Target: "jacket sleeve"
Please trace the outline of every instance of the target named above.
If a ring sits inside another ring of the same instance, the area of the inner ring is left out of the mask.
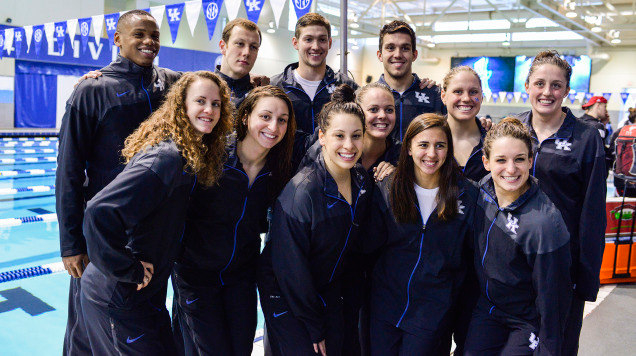
[[[99,118],[88,113],[89,109],[85,93],[80,92],[81,86],[76,89],[66,105],[66,110],[62,120],[62,125],[60,130],[55,189],[57,215],[59,224],[61,257],[66,257],[86,253],[86,243],[82,231],[82,223],[84,215],[85,200],[84,191],[85,174],[87,157],[89,153]]]
[[[134,233],[137,225],[154,211],[168,195],[169,189],[154,171],[143,165],[134,165],[121,173],[89,202],[86,210],[84,224],[84,231],[87,241],[89,259],[101,272],[119,281],[138,284],[142,282],[144,274],[143,267],[133,253]],[[145,261],[152,263],[156,261]]]
[[[580,300],[595,301],[601,281],[599,276],[604,248],[604,239],[606,224],[606,213],[605,209],[606,189],[604,151],[604,146],[599,135],[594,133],[589,139],[587,144],[586,161],[582,162],[583,175],[586,185],[581,193],[584,197],[579,224],[579,246],[573,250],[579,250],[578,265],[574,266],[576,270],[575,290]]]
[[[568,312],[572,298],[572,286],[570,274],[571,259],[569,242],[566,242],[560,246],[537,253],[534,261],[532,277],[536,298],[535,303],[540,320],[539,331],[539,346],[540,354],[560,355],[563,341],[564,330]],[[570,236],[564,227],[565,223],[559,218],[560,222],[542,224],[542,238],[554,241],[568,241]],[[558,225],[562,228],[554,228]]]
[[[292,312],[305,326],[310,336],[312,342],[318,342],[325,339],[325,326],[324,313],[325,307],[314,285],[310,268],[309,255],[311,251],[311,229],[310,198],[306,192],[297,192],[292,201],[285,202],[280,199],[275,204],[273,215],[273,221],[270,233],[272,248],[272,262],[274,273],[282,292],[290,307]]]
[[[390,179],[387,177],[384,181],[374,184],[371,204],[369,209],[368,218],[359,235],[358,242],[355,249],[364,254],[371,254],[377,251],[387,243],[388,235],[387,220],[392,218],[391,209],[384,197],[382,191],[385,187],[384,182]]]

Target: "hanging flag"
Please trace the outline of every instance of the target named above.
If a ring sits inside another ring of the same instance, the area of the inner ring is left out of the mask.
[[[247,15],[248,20],[249,20],[255,23],[259,23],[258,22],[260,15],[264,2],[264,0],[244,0],[244,3]]]
[[[527,103],[526,102],[529,96],[528,93],[524,92],[521,93],[521,98],[523,101],[523,103]]]
[[[297,17],[299,18],[308,13],[311,7],[312,0],[291,0],[293,3]],[[495,92],[494,94],[493,92],[493,98],[494,96]]]
[[[610,100],[612,93],[603,93],[602,96],[608,101]]]
[[[90,32],[90,27],[92,19],[90,18],[83,18],[78,20],[80,30],[82,49],[82,53],[84,53],[86,49],[88,41],[88,37]]]
[[[492,93],[490,91],[486,91],[485,93],[484,91],[484,95],[485,99],[484,102],[486,102],[490,101],[491,97],[492,97]]]
[[[578,103],[583,103],[583,101],[585,97],[585,92],[577,92],[576,95],[576,99],[580,102]]]
[[[192,36],[194,36],[194,31],[198,21],[199,15],[201,11],[202,1],[198,0],[196,1],[189,1],[185,2],[185,9],[186,17]]]
[[[506,97],[507,93],[506,91],[500,91],[499,94],[499,98],[500,98],[502,103],[503,103]]]
[[[515,102],[518,103],[521,97],[521,92],[514,92],[514,94]]]
[[[167,5],[165,6],[168,22],[170,29],[173,44],[175,43],[177,36],[179,27],[182,17],[183,13],[184,3],[178,3],[180,4]]]
[[[77,32],[78,20],[79,19],[69,19],[71,20],[67,20],[67,27],[68,35],[70,39],[71,46],[74,50],[75,42],[75,36]]]
[[[3,46],[7,51],[7,55],[10,55],[13,49],[14,29],[15,28],[6,28],[4,31],[4,46]]]
[[[0,59],[2,59],[4,52],[4,46],[5,42],[4,37],[4,31],[0,31]]]
[[[92,18],[93,30],[96,44],[99,46],[103,29],[104,17],[103,13],[99,15],[92,16]]]
[[[16,51],[16,59],[17,57],[18,59],[21,54],[22,44],[24,36],[24,29],[20,28],[16,28],[14,34],[14,43]]]
[[[277,29],[278,28],[281,15],[287,0],[270,0],[270,4],[272,8],[272,11],[274,15],[274,18]],[[294,24],[295,26],[295,21]]]
[[[571,104],[574,104],[574,102],[576,99],[576,93],[574,92],[575,93],[570,93],[568,96],[569,101],[570,99]]]
[[[499,93],[495,92],[496,93],[492,93],[492,97],[493,103],[497,103],[498,100],[500,96]]]
[[[623,105],[625,105],[627,100],[629,97],[630,93],[626,92],[621,92],[620,95],[623,102]]]
[[[44,37],[45,37],[44,30],[44,25],[36,25],[38,26],[33,26],[33,38],[35,49],[36,56],[39,56],[39,54],[42,42]]]
[[[210,41],[213,37],[216,25],[219,15],[223,1],[224,0],[215,0],[211,1],[202,1],[202,8],[204,12],[206,22]]]
[[[586,103],[588,101],[594,96],[593,93],[585,93],[584,98]]]
[[[162,6],[157,6],[149,8],[149,11],[151,14],[156,20],[159,28],[161,27],[164,15],[165,9],[165,5],[160,5]]]
[[[239,10],[240,8],[241,0],[226,0],[225,3],[226,10],[228,15],[228,20],[230,21],[235,19],[238,15]]]
[[[291,6],[292,6],[290,3],[289,8],[290,6],[288,13],[288,31],[295,33],[295,26],[298,20],[298,18],[296,15],[295,11],[292,11]]]
[[[513,101],[514,95],[512,92],[508,92],[506,95],[506,99],[508,103],[511,103],[512,99]]]
[[[116,31],[116,27],[120,14],[118,13],[112,13],[114,14],[109,14],[104,16],[106,26],[106,30],[109,41],[110,46],[111,50],[114,45],[114,35]]]
[[[66,21],[61,21],[63,22],[57,22],[54,24],[55,28],[55,38],[57,39],[58,47],[58,51],[62,51],[63,46],[66,32],[67,25]]]
[[[55,37],[55,24],[51,22],[44,24],[44,32],[47,43],[53,44]]]

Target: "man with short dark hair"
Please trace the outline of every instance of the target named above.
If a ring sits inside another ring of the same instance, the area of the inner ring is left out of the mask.
[[[271,83],[283,88],[292,101],[298,129],[307,134],[315,133],[315,119],[324,105],[331,100],[330,95],[339,84],[346,84],[357,90],[358,85],[343,72],[334,72],[326,63],[327,54],[332,45],[331,26],[327,19],[317,13],[309,13],[298,19],[295,29],[295,34],[292,40],[292,44],[299,54],[299,62],[288,65],[283,72],[273,77]]]
[[[415,32],[406,22],[395,20],[383,26],[379,35],[379,49],[377,53],[378,58],[383,64],[384,72],[378,81],[389,86],[394,94],[396,110],[396,125],[391,135],[401,141],[405,132],[413,118],[424,113],[436,113],[445,114],[446,111],[441,99],[439,89],[435,87],[425,87],[421,80],[412,70],[412,64],[417,58],[416,39]]]
[[[115,178],[124,167],[120,153],[125,140],[154,109],[158,108],[169,86],[178,79],[178,73],[152,65],[160,48],[158,24],[150,14],[141,10],[133,10],[122,15],[119,19],[114,39],[116,46],[120,48],[120,53],[116,60],[101,70],[101,78],[87,79],[78,84],[67,103],[59,136],[58,166],[56,176],[56,209],[59,223],[61,256],[65,267],[72,278],[70,287],[68,320],[63,351],[64,355],[92,355],[84,323],[80,301],[80,279],[88,262],[86,243],[82,230],[82,224],[86,202]]]
[[[592,126],[593,128],[597,129],[604,142],[606,137],[606,132],[605,125],[602,123],[608,115],[607,110],[607,101],[604,97],[600,96],[592,96],[588,102],[582,105],[582,109],[584,109],[585,113],[580,119],[585,122]]]

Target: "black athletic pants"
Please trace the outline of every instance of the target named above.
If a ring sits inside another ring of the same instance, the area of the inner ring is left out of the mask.
[[[477,307],[471,320],[464,348],[464,355],[469,356],[488,356],[511,355],[533,355],[536,349],[540,355],[538,334],[534,326],[524,322],[519,321],[505,320],[494,315]]]
[[[433,355],[435,350],[439,348],[440,339],[433,331],[429,334],[420,333],[415,335],[398,328],[387,322],[371,317],[370,330],[372,336],[370,340],[370,351],[372,356],[391,356],[395,355],[412,356],[423,355],[421,356]]]
[[[85,328],[81,306],[81,279],[71,277],[70,280],[67,324],[64,338],[63,353],[64,356],[86,355],[91,355],[91,351],[87,333]]]
[[[582,325],[585,301],[578,299],[575,294],[572,299],[572,301],[568,315],[565,329],[562,352],[563,356],[574,356],[578,354],[579,339]]]

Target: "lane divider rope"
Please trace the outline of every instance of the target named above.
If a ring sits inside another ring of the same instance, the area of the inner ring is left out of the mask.
[[[56,153],[57,150],[52,148],[46,148],[44,149],[4,149],[0,150],[0,154],[10,155],[23,154],[31,154],[52,153]]]
[[[1,137],[1,141],[51,141],[58,141],[58,137],[52,136],[48,137]]]
[[[37,222],[57,222],[57,217],[56,213],[50,213],[48,214],[43,214],[32,216],[28,216],[16,218],[10,218],[0,219],[0,227],[10,227],[19,226],[23,224]]]
[[[55,185],[50,185],[46,186],[42,185],[43,186],[34,186],[14,188],[0,188],[0,195],[14,195],[19,193],[30,192],[45,192],[52,191],[55,189]]]
[[[0,143],[0,147],[30,147],[37,146],[41,147],[52,146],[57,146],[57,141],[5,141],[7,142]]]
[[[56,168],[51,168],[49,169],[40,169],[18,170],[14,170],[0,171],[0,177],[9,177],[16,178],[16,176],[22,175],[26,175],[35,176],[44,175],[50,173],[54,173],[56,172]]]
[[[47,264],[39,266],[29,267],[10,271],[0,272],[0,283],[44,275],[63,272],[65,270],[64,266],[62,262],[54,262],[56,263]]]
[[[0,158],[0,165],[3,164],[27,163],[42,163],[55,162],[57,161],[57,157],[53,156],[49,156],[45,157],[35,157],[13,158]]]

